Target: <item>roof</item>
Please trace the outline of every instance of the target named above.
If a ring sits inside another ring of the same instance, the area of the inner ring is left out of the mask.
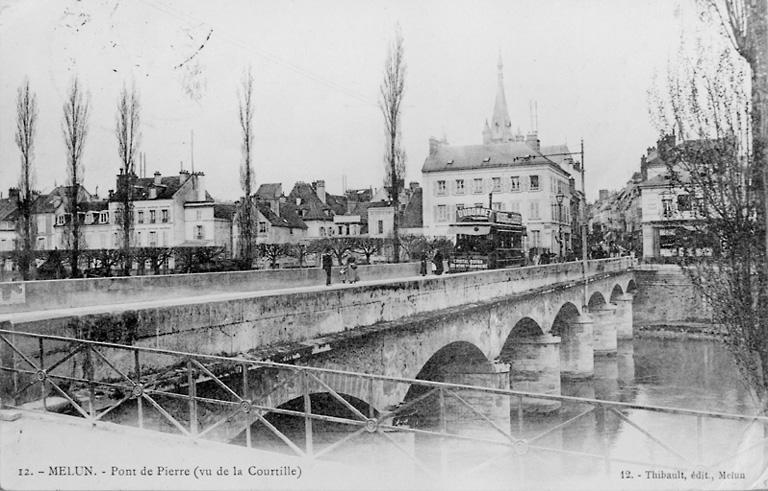
[[[573,162],[573,156],[567,154],[571,154],[571,151],[567,145],[568,144],[560,144],[556,145],[541,146],[540,152],[544,155],[547,155],[547,158],[553,161],[562,167],[567,161]]]
[[[4,199],[0,199],[0,221],[11,219],[12,216],[17,209],[17,204],[15,199],[8,198]]]
[[[326,193],[326,203],[331,209],[335,215],[344,215],[347,211],[347,203],[348,201],[346,196],[333,195]]]
[[[108,200],[100,200],[102,201],[97,201],[83,202],[79,204],[80,209],[87,211],[103,211],[108,209],[109,204]]]
[[[434,153],[427,157],[422,168],[422,172],[434,172],[464,169],[475,169],[518,166],[543,165],[552,165],[564,172],[557,164],[522,142],[509,142],[478,145],[455,146],[451,145],[439,145]]]
[[[275,199],[279,198],[282,194],[282,187],[281,183],[264,183],[266,184],[261,184],[255,194],[258,199]]]
[[[213,207],[214,217],[215,218],[230,220],[231,221],[236,211],[236,205],[229,203],[214,203]]]
[[[260,213],[269,221],[272,226],[290,228],[307,229],[306,224],[296,215],[295,206],[293,208],[286,203],[281,203],[279,207],[279,216],[274,213],[269,203],[262,201],[257,201],[256,205]]]
[[[422,188],[419,188],[414,191],[407,204],[400,218],[400,227],[407,228],[419,228],[423,226],[423,192]]]
[[[159,185],[155,185],[155,177],[149,177],[135,178],[134,185],[134,198],[136,201],[154,199],[152,200],[172,199],[175,194],[193,175],[185,172],[184,174],[168,176],[161,176]],[[120,201],[122,197],[121,187],[118,183],[122,176],[117,176],[118,181],[117,190],[113,195],[111,201]],[[150,191],[153,188],[157,189],[155,198],[150,198]],[[213,201],[213,199],[206,190],[205,201]]]
[[[298,209],[301,213],[300,217],[303,220],[327,220],[331,218],[331,214],[332,208],[319,199],[314,189],[310,184],[303,182],[297,182],[289,195],[289,199],[293,202],[297,199],[299,199]]]

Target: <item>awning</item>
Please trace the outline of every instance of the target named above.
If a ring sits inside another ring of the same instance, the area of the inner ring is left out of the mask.
[[[450,225],[448,230],[448,234],[478,235],[488,235],[490,232],[490,225]]]

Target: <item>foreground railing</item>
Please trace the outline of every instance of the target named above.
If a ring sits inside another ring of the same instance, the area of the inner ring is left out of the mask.
[[[383,466],[385,448],[392,448],[426,475],[466,477],[489,472],[519,484],[534,476],[538,479],[587,471],[629,480],[651,470],[718,473],[727,468],[730,472],[746,462],[760,462],[748,472],[758,474],[763,465],[766,443],[764,428],[768,418],[643,405],[625,402],[532,393],[443,382],[408,379],[283,364],[239,358],[206,355],[0,330],[0,392],[6,405],[25,409],[58,410],[96,423],[105,421],[178,434],[191,440],[206,439],[290,453],[303,458],[339,459],[355,464],[357,459]]]

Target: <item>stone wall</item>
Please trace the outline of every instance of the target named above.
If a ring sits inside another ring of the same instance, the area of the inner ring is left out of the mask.
[[[689,323],[711,323],[711,315],[704,299],[694,290],[694,286],[681,268],[676,265],[643,264],[635,267],[635,275],[637,287],[633,303],[633,325],[638,326]]]
[[[262,270],[146,276],[76,279],[0,283],[0,314],[7,313],[100,305],[107,305],[188,296],[196,296],[212,293],[223,293],[257,291],[295,287],[321,285],[325,284],[325,272],[319,268]],[[357,268],[361,280],[397,278],[418,275],[419,263],[362,265]],[[333,269],[333,282],[339,282],[338,266]]]

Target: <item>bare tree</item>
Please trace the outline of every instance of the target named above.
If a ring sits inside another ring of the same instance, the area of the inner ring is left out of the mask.
[[[700,0],[699,6],[704,18],[715,21],[731,44],[718,52],[699,44],[695,58],[687,52],[671,67],[668,82],[669,94],[660,101],[658,113],[661,129],[668,133],[674,132],[675,143],[666,143],[658,150],[667,163],[671,186],[677,189],[677,213],[698,217],[685,231],[688,239],[680,246],[690,254],[683,260],[693,282],[711,306],[714,321],[724,327],[724,340],[735,358],[739,370],[754,391],[764,410],[768,408],[768,237],[765,230],[768,219],[768,182],[766,178],[766,148],[768,123],[766,73],[768,58],[766,2],[746,0]]]
[[[31,90],[28,78],[18,90],[17,99],[17,110],[15,142],[19,149],[21,160],[21,168],[18,198],[19,220],[17,225],[22,244],[21,245],[22,252],[20,256],[19,267],[24,280],[29,279],[33,245],[34,225],[32,217],[33,192],[32,187],[34,183],[32,166],[34,157],[34,146],[36,134],[38,114],[36,96]]]
[[[252,266],[254,237],[253,214],[254,214],[252,192],[254,181],[254,173],[251,158],[251,153],[253,142],[253,77],[250,69],[244,74],[238,94],[239,110],[239,121],[242,134],[242,149],[243,159],[240,169],[240,182],[243,193],[243,198],[240,202],[239,224],[239,255],[248,268]]]
[[[404,177],[405,165],[405,153],[401,147],[401,109],[405,86],[406,65],[404,57],[404,41],[398,25],[393,39],[389,47],[384,70],[384,78],[380,86],[380,93],[379,106],[384,117],[386,138],[385,158],[387,162],[387,174],[391,192],[391,196],[393,211],[393,262],[399,262],[399,185]]]
[[[62,129],[67,151],[67,162],[68,192],[67,209],[70,216],[67,226],[70,254],[71,273],[74,278],[79,276],[79,260],[81,232],[79,215],[80,207],[79,199],[81,182],[83,178],[82,156],[85,142],[88,132],[89,105],[88,96],[84,94],[76,77],[72,84],[63,107],[64,117]]]
[[[124,85],[117,105],[115,134],[117,139],[120,164],[118,183],[118,193],[121,204],[120,213],[120,222],[122,230],[122,243],[123,257],[130,257],[133,222],[132,218],[134,197],[133,190],[136,177],[134,163],[141,135],[140,130],[140,102],[134,86],[129,93]],[[132,261],[126,260],[123,264],[123,275],[129,276]]]

